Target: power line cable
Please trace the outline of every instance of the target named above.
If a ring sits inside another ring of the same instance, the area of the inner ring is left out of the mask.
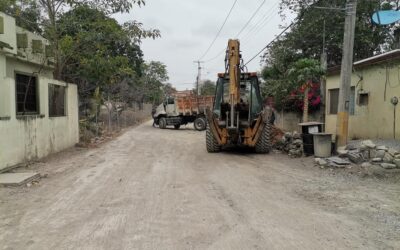
[[[284,33],[292,26],[296,24],[301,20],[304,15],[304,13],[303,13],[294,20],[293,20],[291,24],[287,27],[276,37],[261,50],[247,62],[246,62],[245,66],[253,60],[261,53],[267,48],[277,39]],[[320,9],[339,10],[345,10],[345,8],[341,8],[323,7],[319,7],[311,6],[307,4],[308,9],[314,8],[316,9]],[[314,24],[310,24],[306,27],[312,27],[310,26]],[[321,18],[320,16],[320,19],[318,21],[322,19],[323,19],[323,17]],[[316,21],[315,22],[316,24]]]
[[[248,61],[243,65],[245,66],[252,61],[260,54],[266,49],[276,40],[282,35],[290,28],[295,24],[297,23],[297,20],[294,21],[288,26],[277,36],[265,46],[255,55]]]
[[[255,55],[248,61],[243,65],[245,66],[251,62],[253,60],[266,49],[276,40],[282,35],[290,28],[296,24],[301,20],[304,15],[304,12],[294,20],[293,19],[292,23],[288,26],[277,36],[265,46]],[[309,6],[307,3],[308,8],[316,8],[313,6]],[[344,10],[342,9],[334,9],[337,10]]]
[[[210,50],[219,36],[226,23],[232,12],[238,0],[235,0],[228,13],[223,23],[219,29],[215,37],[207,49],[199,59],[200,60],[204,58]]]
[[[203,62],[206,63],[212,61],[216,59],[224,53],[226,52],[226,48],[225,48],[221,51],[215,56]]]
[[[256,15],[260,10],[263,5],[265,4],[266,0],[263,0],[263,1],[258,7],[255,11],[250,18],[242,28],[237,34],[235,37],[238,37],[245,29]],[[205,60],[206,63],[212,61],[216,59],[223,54],[226,50],[225,48],[221,51],[215,56],[207,60]]]
[[[266,3],[266,0],[263,0],[263,1],[258,7],[251,17],[250,18],[242,28],[237,34],[235,37],[238,38],[240,35],[245,29],[253,19],[260,10],[262,6]]]
[[[245,36],[247,39],[252,32],[252,31],[256,30],[260,27],[263,27],[265,23],[269,20],[273,13],[274,9],[278,4],[280,2],[277,2],[267,11],[266,12],[256,23],[246,34]],[[258,31],[254,32],[257,33],[257,32]]]
[[[242,44],[246,44],[250,41],[254,41],[255,40],[254,37],[259,34],[259,32],[265,28],[267,26],[265,26],[269,21],[275,17],[275,15],[269,15],[261,24],[261,25],[254,30],[253,34],[246,35],[246,37],[241,42]]]

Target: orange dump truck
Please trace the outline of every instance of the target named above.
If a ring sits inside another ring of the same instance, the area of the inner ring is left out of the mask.
[[[214,96],[198,96],[194,94],[190,91],[182,91],[176,93],[172,96],[166,98],[163,103],[158,106],[153,116],[155,123],[160,127],[158,128],[164,129],[168,126],[172,126],[176,129],[179,129],[181,125],[185,125],[189,123],[194,123],[194,128],[200,131],[206,129],[206,125],[205,110],[213,107]]]

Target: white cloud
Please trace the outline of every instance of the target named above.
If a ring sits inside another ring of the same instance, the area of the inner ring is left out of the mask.
[[[161,38],[154,40],[149,39],[143,40],[142,47],[145,61],[161,61],[167,65],[171,83],[179,89],[191,88],[194,84],[197,73],[197,65],[192,62],[204,53],[217,32],[234,0],[147,0],[145,7],[133,9],[131,13],[115,16],[118,21],[122,22],[132,19],[142,22],[146,28],[157,28],[161,30]],[[271,0],[266,2],[242,35],[249,33],[247,37],[240,37],[242,44],[242,50],[244,61],[248,60],[280,32],[279,26],[282,22],[279,16],[276,3],[281,0]],[[226,46],[228,39],[236,35],[263,0],[239,0],[221,35],[205,58],[206,60],[215,56]],[[224,65],[224,54],[214,61],[204,64],[204,68],[202,78],[215,80],[218,72],[223,71]],[[249,71],[260,71],[259,60],[257,59],[248,65]],[[258,29],[249,32],[255,24],[260,23],[265,17],[269,17],[269,21],[259,28],[259,32],[255,33]]]

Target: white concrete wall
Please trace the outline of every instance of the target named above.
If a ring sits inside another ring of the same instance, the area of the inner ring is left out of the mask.
[[[42,37],[22,28],[17,26],[16,29],[16,33],[21,34],[27,34],[28,46],[27,48],[22,49],[18,49],[20,59],[23,61],[27,61],[36,63],[37,64],[47,64],[48,60],[53,60],[53,58],[50,58],[46,57],[45,50],[45,46],[49,44],[48,40],[47,40]],[[41,40],[42,42],[42,46],[43,52],[41,53],[33,53],[32,44],[32,40]]]
[[[0,11],[0,15],[4,20],[4,34],[0,34],[0,41],[10,45],[13,49],[6,48],[0,49],[0,54],[16,57],[21,61],[25,61],[36,64],[40,65],[45,64],[43,65],[49,66],[54,63],[54,58],[46,57],[45,50],[45,46],[50,44],[48,40],[34,33],[22,28],[17,26],[14,18],[5,14]],[[27,48],[17,48],[17,34],[27,34]],[[32,40],[41,40],[42,42],[43,53],[33,53],[32,46]]]
[[[30,64],[12,58],[8,58],[0,54],[0,142],[0,170],[20,163],[37,159],[62,150],[75,145],[79,140],[78,107],[77,86],[73,84],[68,84],[53,80],[50,69],[43,70],[38,76],[39,100],[39,116],[27,116],[21,117],[16,115],[15,84],[14,76],[15,72],[21,72],[30,74],[34,72],[38,72],[38,65]],[[66,111],[67,115],[64,117],[49,117],[48,87],[49,83],[67,86],[66,91]]]
[[[17,53],[16,31],[16,23],[14,18],[7,15],[1,12],[0,11],[0,16],[3,17],[4,21],[4,34],[0,34],[0,41],[4,42],[11,46],[12,48],[13,49],[4,48],[4,52],[9,53],[16,55]]]

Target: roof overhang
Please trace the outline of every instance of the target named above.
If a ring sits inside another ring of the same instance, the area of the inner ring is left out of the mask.
[[[397,60],[400,60],[400,49],[396,49],[385,53],[367,58],[353,63],[353,67],[357,69],[374,65],[379,64],[385,63]],[[340,64],[336,66],[330,67],[327,72],[327,75],[335,75],[339,73],[340,73],[341,68]]]

